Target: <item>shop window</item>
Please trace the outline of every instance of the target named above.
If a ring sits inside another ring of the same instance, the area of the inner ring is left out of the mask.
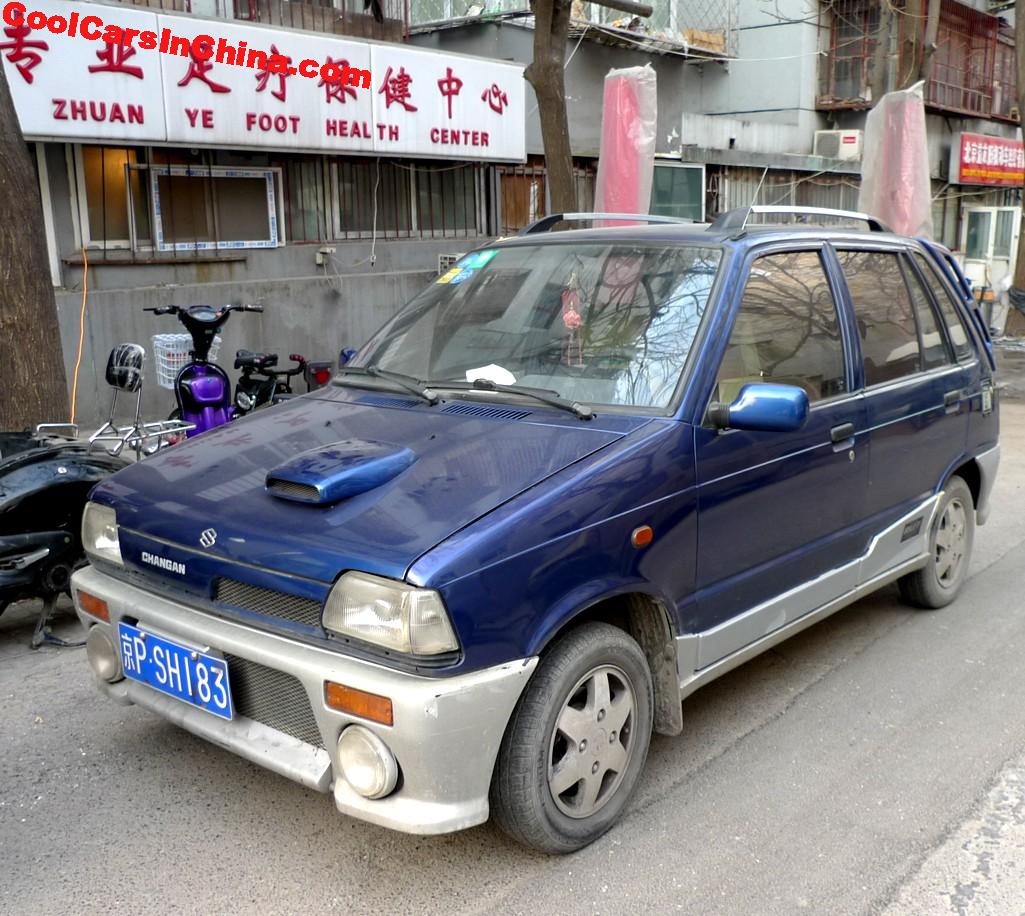
[[[655,172],[651,185],[651,206],[648,212],[662,216],[674,216],[700,223],[705,219],[705,168],[700,165],[665,165],[655,162]]]
[[[145,179],[137,168],[140,151],[133,148],[122,148],[95,146],[83,146],[77,159],[79,192],[80,201],[85,201],[82,216],[83,241],[87,245],[118,248],[127,248],[133,235],[131,220],[134,219],[134,237],[138,239],[150,239],[149,205]]]
[[[279,230],[275,178],[280,174],[277,170],[206,168],[198,169],[186,166],[152,166],[150,170],[150,187],[153,200],[155,246],[162,251],[189,251],[275,247],[283,243]]]
[[[410,235],[412,228],[411,173],[397,164],[372,160],[354,160],[340,160],[335,170],[338,214],[337,237],[368,237],[375,231],[384,237],[404,237]]]
[[[482,214],[481,167],[470,165],[416,165],[379,160],[344,158],[334,164],[332,173],[335,235],[339,238],[366,238],[375,235],[385,238],[446,236],[469,237],[485,234]]]
[[[449,167],[416,169],[419,214],[422,229],[425,233],[445,235],[465,235],[476,234],[477,222],[476,170],[470,165],[453,168]]]

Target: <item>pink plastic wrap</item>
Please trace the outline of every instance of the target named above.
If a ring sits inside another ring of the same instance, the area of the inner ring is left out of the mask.
[[[885,222],[897,233],[932,238],[933,234],[930,178],[924,103],[921,87],[884,94],[866,119],[861,185],[859,195],[859,209]]]
[[[596,181],[594,211],[599,212],[648,213],[653,176],[657,114],[657,95],[656,74],[649,64],[642,67],[612,70],[605,76],[602,124]]]

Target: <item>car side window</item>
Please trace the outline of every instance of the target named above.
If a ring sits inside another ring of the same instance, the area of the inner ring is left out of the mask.
[[[860,336],[866,387],[892,381],[920,371],[922,360],[913,304],[901,270],[900,259],[898,252],[842,250],[837,252],[847,283]]]
[[[728,403],[734,400],[743,386],[752,382],[772,382],[802,387],[812,402],[846,391],[846,377],[841,333],[836,306],[819,253],[815,251],[790,251],[762,256],[754,261],[750,270],[735,323],[718,373],[715,400]]]
[[[902,258],[902,266],[907,284],[910,290],[919,328],[919,340],[922,357],[922,367],[927,370],[951,364],[953,361],[929,295],[907,260]]]
[[[970,358],[973,352],[965,327],[948,289],[938,276],[934,268],[926,257],[916,252],[914,257],[940,309],[956,357],[959,361]]]

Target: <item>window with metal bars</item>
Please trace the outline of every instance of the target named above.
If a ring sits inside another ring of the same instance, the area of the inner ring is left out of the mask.
[[[1015,57],[1013,32],[998,18],[955,0],[942,0],[936,45],[929,78],[925,87],[925,104],[934,109],[990,118],[1017,120]],[[874,64],[879,18],[879,4],[868,0],[837,0],[823,5],[830,18],[829,47],[820,67],[819,109],[868,107],[871,103],[871,69]],[[896,2],[892,33],[885,38],[890,47],[887,57],[888,85],[916,71],[925,52],[924,41],[925,16],[917,10],[925,8],[925,3]]]
[[[338,158],[332,166],[334,229],[336,238],[367,238],[373,235],[382,238],[468,238],[487,234],[488,198],[486,180],[491,167],[475,164],[457,164],[433,162],[401,162],[367,158]]]

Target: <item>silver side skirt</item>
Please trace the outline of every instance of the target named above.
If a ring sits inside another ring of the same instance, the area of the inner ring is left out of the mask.
[[[933,496],[873,538],[864,556],[805,583],[710,630],[677,638],[677,660],[680,677],[681,700],[705,684],[877,589],[924,565],[929,560],[928,541],[936,509],[943,496],[942,492]]]

